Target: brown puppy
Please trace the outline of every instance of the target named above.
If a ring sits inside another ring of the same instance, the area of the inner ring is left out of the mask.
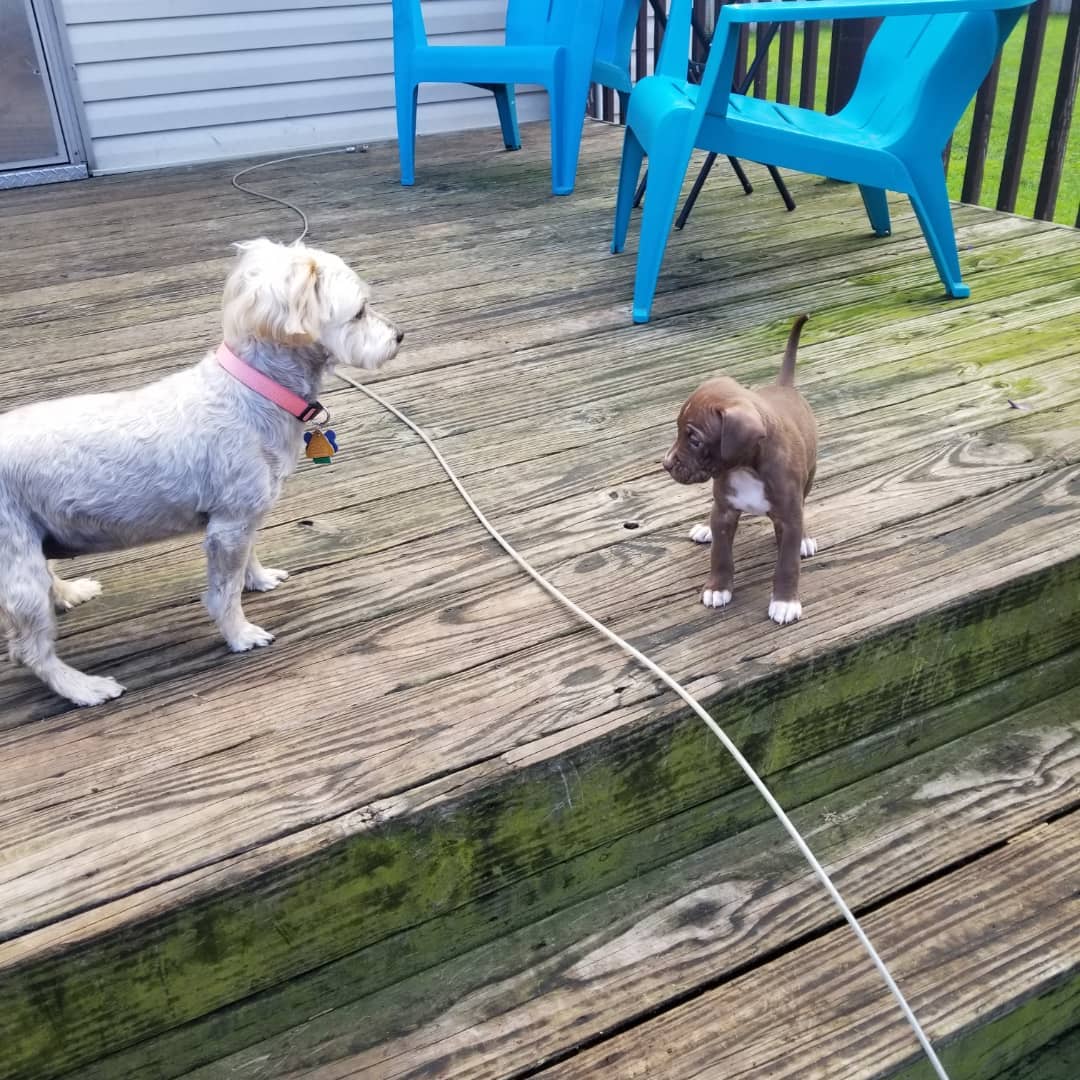
[[[768,616],[781,625],[801,618],[799,591],[800,558],[815,555],[817,544],[804,530],[804,501],[812,486],[816,464],[816,422],[808,404],[793,384],[799,334],[808,316],[797,318],[791,331],[777,383],[753,391],[726,377],[712,379],[698,388],[680,409],[677,438],[664,460],[664,467],[678,483],[691,484],[713,480],[713,505],[709,526],[695,526],[690,535],[697,543],[712,543],[711,571],[701,599],[707,607],[723,607],[731,601],[733,585],[733,538],[742,512],[767,514],[773,523],[779,549]]]

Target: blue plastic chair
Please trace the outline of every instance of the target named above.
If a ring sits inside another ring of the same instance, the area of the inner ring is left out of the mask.
[[[418,85],[427,82],[467,83],[491,90],[495,97],[506,149],[519,149],[521,144],[515,108],[514,83],[539,84],[547,90],[550,99],[553,193],[561,196],[573,191],[592,64],[602,15],[603,0],[508,0],[505,46],[429,45],[420,0],[393,0],[395,94],[402,185],[413,185]]]
[[[615,90],[619,97],[621,115],[625,118],[632,87],[630,68],[630,58],[641,0],[603,0],[602,18],[592,66],[591,81]]]
[[[942,159],[943,148],[1009,34],[1031,0],[796,0],[723,6],[701,86],[691,85],[686,78],[692,0],[674,0],[656,74],[638,82],[631,97],[619,182],[612,251],[624,248],[637,180],[645,153],[649,156],[648,194],[643,213],[634,292],[633,321],[647,323],[676,204],[693,150],[697,148],[858,184],[873,231],[880,237],[891,232],[886,189],[909,195],[941,279],[951,297],[967,297],[971,290],[962,282]],[[885,16],[869,47],[857,86],[848,104],[834,116],[731,93],[740,24],[825,20]]]

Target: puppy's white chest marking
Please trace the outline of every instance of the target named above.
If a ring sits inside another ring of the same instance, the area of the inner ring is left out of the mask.
[[[748,469],[735,469],[729,475],[727,502],[733,509],[752,514],[767,514],[771,508],[766,498],[762,480]]]

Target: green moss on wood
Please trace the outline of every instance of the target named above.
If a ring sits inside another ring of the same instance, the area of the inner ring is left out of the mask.
[[[996,1076],[993,1080],[1075,1080],[1080,1073],[1080,1026],[1070,1030],[1050,1043],[1038,1049]],[[1080,1001],[1076,1006],[1076,1015],[1080,1016]]]
[[[1000,1077],[1002,1072],[1057,1038],[1073,1026],[1080,1011],[1080,969],[1073,968],[1062,972],[1055,985],[1021,1003],[1004,1014],[990,1017],[938,1048],[950,1080],[983,1080]],[[893,1074],[890,1080],[934,1080],[934,1074],[924,1058]],[[1052,1074],[1037,1073],[1037,1080],[1053,1080]],[[1077,1075],[1074,1062],[1074,1071],[1067,1074],[1071,1080]]]
[[[516,920],[529,921],[638,872],[640,851],[604,848],[620,837],[657,824],[743,786],[744,778],[694,717],[677,712],[540,763],[451,805],[380,823],[297,864],[281,868],[143,925],[125,929],[0,977],[0,1077],[47,1077],[182,1023],[511,886],[523,886]],[[1080,560],[1072,560],[844,649],[768,676],[711,704],[714,713],[759,770],[769,774],[806,762],[1054,655],[1080,642]],[[431,941],[410,958],[418,969],[506,930],[504,926],[479,924],[463,930],[454,941]],[[744,825],[747,811],[729,807],[697,843],[713,841]],[[408,973],[389,962],[386,971],[371,974],[384,985]],[[817,778],[838,786],[851,778],[839,774]]]
[[[704,867],[728,866],[733,877],[769,881],[774,888],[807,871],[793,845],[771,843],[777,831],[758,799],[742,789],[616,841],[560,866],[567,905],[557,913],[514,930],[514,916],[534,903],[541,887],[527,880],[282,986],[102,1062],[79,1076],[79,1080],[135,1080],[150,1075],[166,1080],[245,1047],[243,1060],[279,1059],[285,1048],[309,1047],[347,1035],[352,1050],[373,1045],[428,1021],[484,985],[520,983],[519,973],[543,965],[545,979],[555,981],[575,959],[574,943],[619,936],[636,920],[692,890]],[[864,849],[867,835],[884,835],[911,815],[926,776],[984,768],[994,775],[1003,767],[1021,773],[1045,753],[1045,742],[1034,733],[1075,728],[1080,704],[1080,652],[1071,652],[890,729],[772,777],[772,787],[791,810],[798,806],[792,792],[829,792],[795,816],[815,824],[814,848],[833,863],[847,851]],[[419,955],[438,955],[440,941],[472,942],[483,927],[502,927],[500,938],[413,976],[408,966]],[[408,976],[385,987],[375,985],[371,972],[396,968]],[[707,843],[720,823],[740,822],[738,834],[717,844]],[[237,1059],[223,1061],[200,1080],[231,1075]],[[849,895],[860,904],[878,899],[876,892]],[[1024,709],[1023,704],[1041,693],[1049,696],[1045,703]],[[887,893],[897,885],[886,878],[879,886]],[[848,780],[841,789],[827,786],[842,777]],[[583,866],[596,875],[584,884]],[[594,887],[603,887],[602,896],[587,897]],[[559,967],[545,966],[563,952]],[[271,1037],[297,1027],[279,1042]],[[636,872],[622,882],[628,865]]]

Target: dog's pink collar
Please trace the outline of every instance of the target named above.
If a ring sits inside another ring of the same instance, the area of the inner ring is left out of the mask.
[[[216,351],[216,360],[221,367],[246,386],[291,414],[302,422],[309,422],[321,413],[327,412],[323,405],[317,401],[309,402],[286,388],[242,360],[231,351],[223,342]]]

